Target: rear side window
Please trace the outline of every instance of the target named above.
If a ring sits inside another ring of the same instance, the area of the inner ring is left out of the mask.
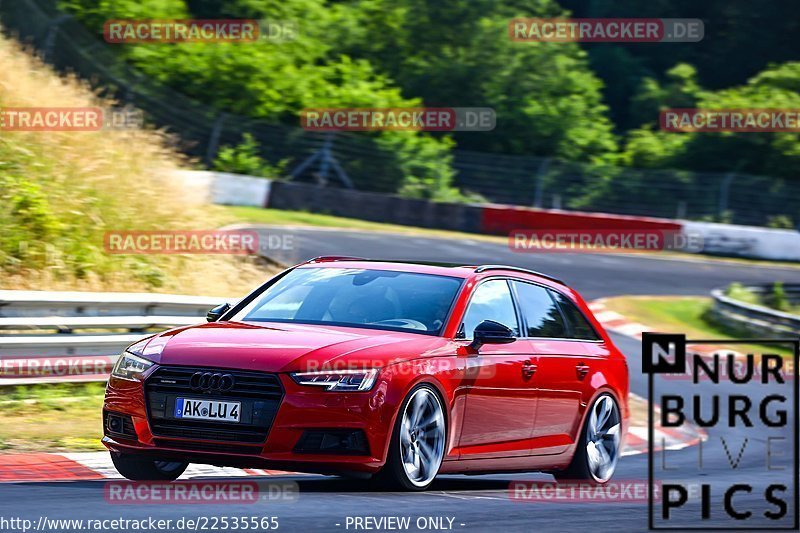
[[[561,294],[554,291],[550,291],[554,298],[559,304],[563,313],[567,320],[571,329],[571,337],[582,340],[598,340],[600,339],[596,332],[582,312],[567,298]]]
[[[548,290],[540,286],[528,283],[513,281],[517,295],[521,311],[527,325],[526,337],[537,337],[564,338],[568,336],[568,331],[562,315],[556,303],[551,296]]]

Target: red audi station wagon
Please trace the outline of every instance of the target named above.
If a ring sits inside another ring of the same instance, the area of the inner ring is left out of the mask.
[[[438,474],[544,471],[561,478],[600,484],[608,482],[616,467],[628,421],[628,371],[625,357],[618,351],[579,295],[558,279],[536,272],[503,265],[464,266],[374,261],[355,258],[321,257],[281,272],[232,307],[226,303],[208,312],[208,323],[164,331],[133,344],[119,357],[108,383],[103,412],[105,443],[120,474],[132,480],[174,480],[192,463],[372,477],[404,490],[424,490]]]

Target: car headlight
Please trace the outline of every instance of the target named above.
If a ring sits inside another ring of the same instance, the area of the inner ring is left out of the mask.
[[[132,381],[141,381],[142,376],[154,363],[141,357],[125,352],[119,356],[119,357],[111,373],[112,377]]]
[[[349,370],[329,371],[297,372],[289,373],[294,381],[301,385],[319,387],[327,391],[366,391],[371,389],[375,383],[379,370],[377,369],[371,369],[367,370]]]

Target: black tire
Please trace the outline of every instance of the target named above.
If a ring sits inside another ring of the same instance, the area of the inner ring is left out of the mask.
[[[424,390],[436,399],[443,421],[443,441],[442,460],[447,447],[447,418],[442,400],[435,388],[428,384],[423,383],[413,388],[402,403],[395,421],[386,462],[380,472],[373,477],[373,481],[382,489],[396,489],[408,491],[424,491],[432,484],[441,465],[441,458],[435,466],[435,472],[429,481],[420,483],[412,481],[405,469],[401,449],[401,439],[400,434],[404,415],[410,401],[419,391]]]
[[[564,470],[551,472],[557,481],[564,482],[573,481],[595,485],[602,485],[608,483],[613,475],[620,452],[620,443],[616,444],[616,452],[610,474],[599,479],[591,470],[588,449],[592,411],[596,409],[599,403],[606,398],[610,400],[614,408],[614,414],[617,418],[616,422],[621,423],[619,407],[614,399],[610,394],[604,393],[596,398],[586,416],[571,464]]]
[[[188,462],[166,461],[160,461],[130,454],[111,452],[111,459],[117,471],[126,478],[133,481],[174,481],[182,475],[188,466]]]

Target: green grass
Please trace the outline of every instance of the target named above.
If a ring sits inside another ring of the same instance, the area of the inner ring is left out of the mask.
[[[683,333],[690,339],[704,339],[737,340],[753,336],[745,333],[730,330],[710,319],[708,312],[712,305],[712,299],[704,297],[686,297],[626,296],[606,299],[606,308],[616,312],[632,321],[646,325],[653,330],[665,333]],[[773,346],[745,345],[731,345],[725,347],[741,352],[760,353],[765,351],[776,352],[785,357],[791,356],[789,349],[777,349]]]
[[[82,384],[48,384],[0,388],[0,453],[15,453],[37,451],[88,451],[105,449],[100,442],[102,435],[101,417],[104,387],[101,383]]]
[[[732,283],[725,289],[725,295],[733,299],[746,303],[754,305],[763,305],[758,295],[752,292],[740,283]]]
[[[27,400],[39,402],[47,402],[60,400],[65,398],[88,397],[103,396],[105,388],[105,383],[95,382],[97,383],[71,383],[57,384],[23,385],[0,388],[0,402],[9,404]]]
[[[312,213],[301,211],[292,211],[243,206],[226,206],[222,208],[238,221],[243,221],[262,224],[299,225],[330,227],[340,227],[368,229],[376,230],[386,228],[405,228],[401,226],[359,220],[329,215]]]
[[[225,212],[230,223],[239,223],[273,225],[290,226],[307,226],[356,230],[436,236],[440,237],[463,238],[492,241],[504,244],[508,242],[506,237],[453,231],[422,228],[362,220],[331,215],[307,212],[243,206],[222,206],[221,209]]]

